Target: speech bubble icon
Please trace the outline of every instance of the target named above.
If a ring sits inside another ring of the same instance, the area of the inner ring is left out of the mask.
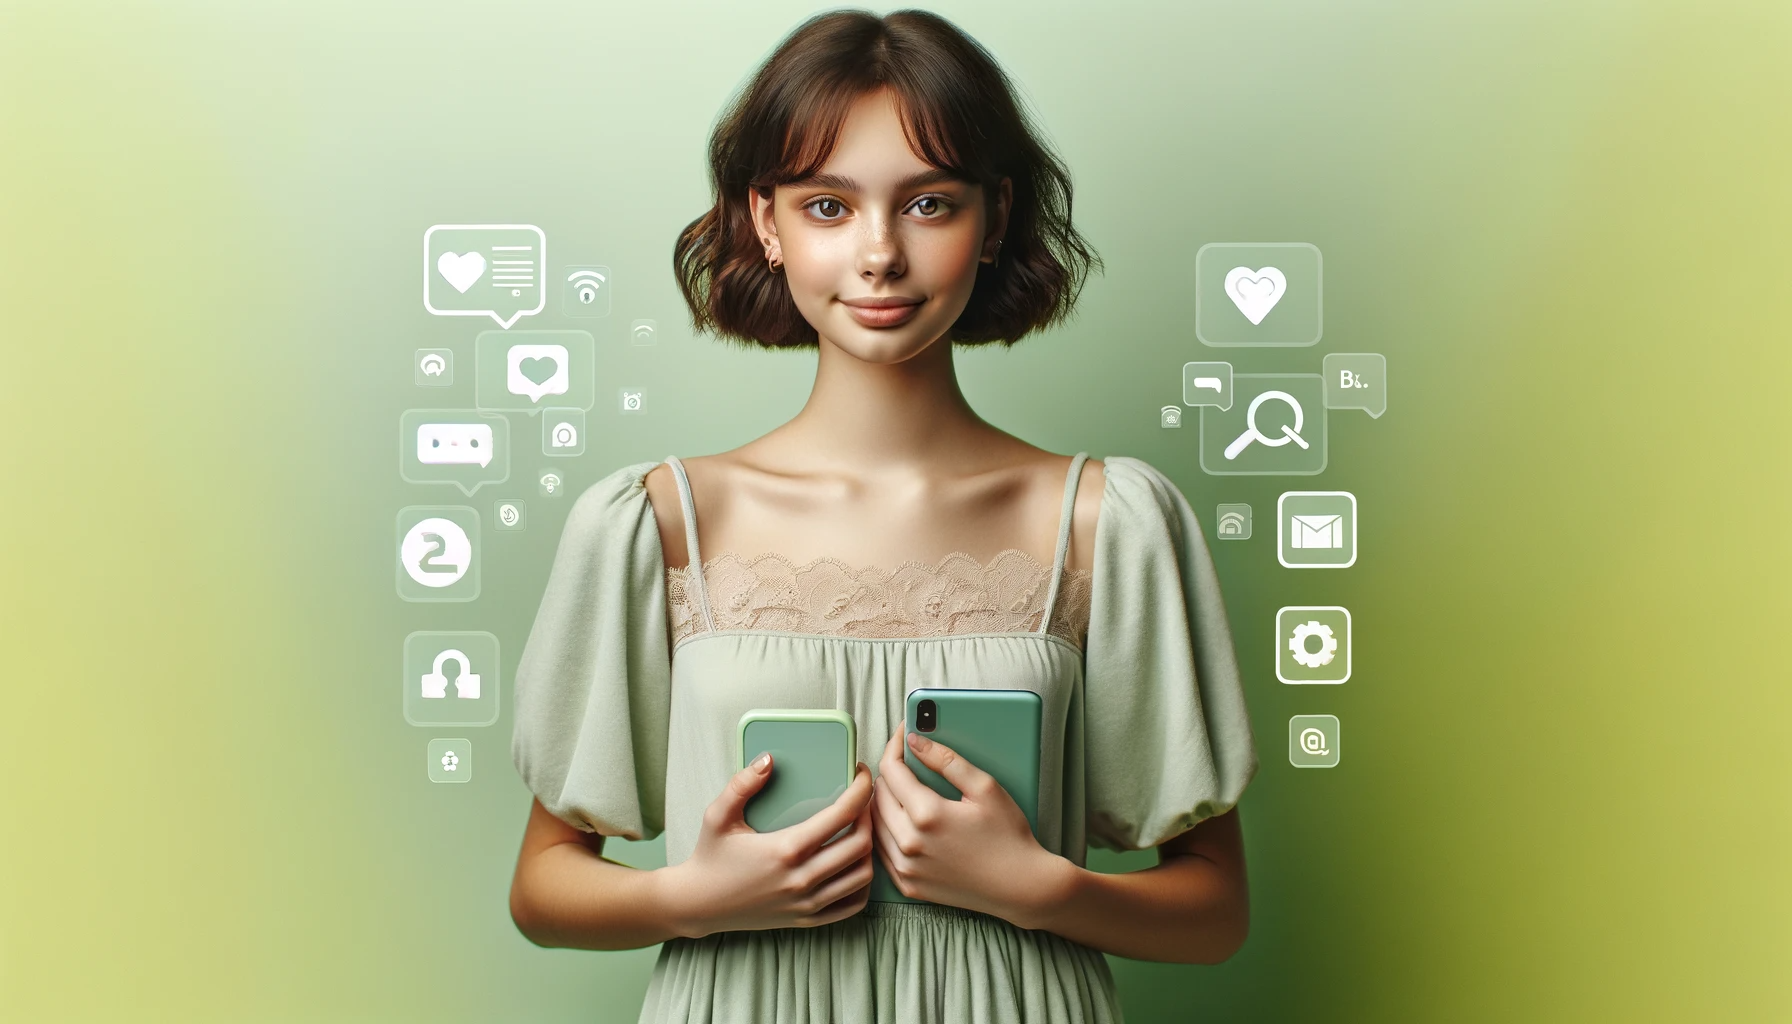
[[[1386,376],[1386,361],[1384,355],[1371,353],[1330,353],[1323,358],[1323,372],[1325,391],[1325,409],[1361,409],[1374,418],[1382,416],[1387,409]]]
[[[492,425],[486,423],[424,423],[417,427],[417,461],[425,465],[477,465],[483,468],[488,466],[494,457],[495,448]]]
[[[508,418],[468,409],[410,409],[400,416],[400,477],[407,482],[421,484],[452,484],[471,497],[482,486],[508,480],[510,464],[510,426]]]
[[[1387,358],[1373,351],[1333,351],[1324,361],[1324,377],[1326,381],[1326,409],[1360,409],[1376,420],[1382,419],[1382,412],[1387,412]]]
[[[1223,411],[1230,410],[1233,399],[1233,368],[1229,362],[1220,361],[1186,362],[1182,370],[1183,393],[1183,404],[1192,407],[1203,406],[1216,408]]]
[[[546,262],[545,234],[538,226],[518,224],[489,224],[481,225],[434,225],[424,234],[424,302],[427,312],[443,316],[489,316],[507,330],[521,317],[540,313],[545,306],[544,278]]]
[[[537,403],[547,395],[562,395],[568,391],[570,380],[570,357],[566,347],[558,344],[523,344],[510,347],[506,355],[507,375],[507,390],[512,394],[523,396]]]

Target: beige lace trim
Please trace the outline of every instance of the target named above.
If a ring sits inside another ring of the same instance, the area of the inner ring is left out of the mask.
[[[903,638],[982,633],[1037,632],[1043,614],[1052,568],[1017,549],[1002,550],[986,566],[964,552],[948,555],[935,566],[910,561],[892,570],[853,567],[827,557],[800,566],[774,553],[745,558],[728,552],[705,562],[702,569],[717,630],[766,630],[816,635],[870,638]],[[1087,570],[1065,570],[1048,632],[1081,648],[1088,628],[1092,574]],[[706,630],[689,567],[667,569],[667,603],[673,644]]]

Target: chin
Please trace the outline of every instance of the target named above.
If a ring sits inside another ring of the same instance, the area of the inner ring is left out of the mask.
[[[947,328],[914,323],[906,324],[899,328],[884,329],[868,328],[849,319],[836,333],[830,335],[836,346],[863,362],[884,365],[892,365],[906,361],[929,349],[933,343],[944,335]]]

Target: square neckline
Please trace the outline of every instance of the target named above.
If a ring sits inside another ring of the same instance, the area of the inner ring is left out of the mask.
[[[1058,531],[1052,563],[1048,572],[1048,589],[1037,629],[1022,631],[1002,631],[992,635],[1027,635],[1056,636],[1050,632],[1064,579],[1074,511],[1082,471],[1089,458],[1088,452],[1080,452],[1072,457],[1066,473]],[[694,500],[686,471],[681,460],[675,455],[664,458],[663,463],[672,469],[678,491],[687,549],[687,564],[683,571],[687,583],[695,583],[695,601],[703,619],[703,628],[698,634],[722,632],[715,623],[704,562],[699,544]],[[963,552],[952,552],[931,564],[940,568],[958,557],[969,559],[986,572],[1006,556],[1016,553],[1038,566],[1038,560],[1022,549],[1009,547],[1001,550],[984,563]],[[831,563],[855,572],[886,572],[892,576],[909,567],[928,568],[928,563],[908,559],[892,570],[867,567],[853,567],[841,560],[824,556],[795,568],[801,569]],[[835,637],[829,634],[784,634],[789,635],[812,635],[829,639],[922,639],[926,638]],[[773,552],[749,557],[754,562],[764,558],[783,558]],[[716,564],[729,557],[744,558],[731,551],[717,556]],[[697,638],[689,635],[678,644]],[[974,634],[944,634],[948,636],[968,636]]]

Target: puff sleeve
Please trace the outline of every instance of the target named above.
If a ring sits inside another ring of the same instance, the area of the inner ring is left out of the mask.
[[[642,480],[656,463],[644,463],[619,470],[582,493],[570,511],[535,621],[515,675],[512,758],[526,785],[552,814],[582,830],[634,839],[652,838],[663,829],[670,675],[663,561],[656,520]]]
[[[1105,460],[1106,487],[1097,526],[1085,675],[1087,827],[1090,843],[1112,849],[1145,849],[1233,808],[1258,766],[1233,644],[1212,561],[1196,516],[1174,484],[1148,464],[1128,457]]]

